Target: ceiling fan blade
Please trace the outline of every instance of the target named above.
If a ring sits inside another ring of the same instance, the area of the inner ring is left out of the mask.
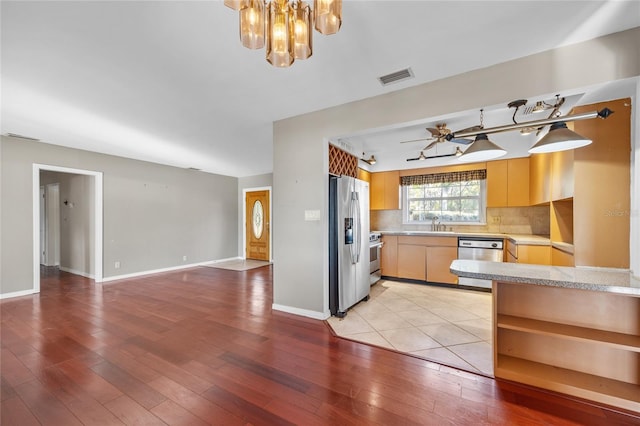
[[[481,130],[485,127],[481,125],[476,125],[474,126],[459,130],[453,133],[455,134],[453,135],[457,134],[469,132],[473,132]]]
[[[413,161],[420,160],[420,157],[416,157],[418,158],[412,158],[405,160],[408,161]]]
[[[467,145],[473,142],[473,140],[471,139],[454,138],[449,141],[450,142]]]
[[[432,142],[424,148],[423,147],[423,151],[429,150],[431,148],[440,142],[440,140],[434,140],[436,141]]]
[[[428,138],[424,138],[409,140],[398,142],[401,143],[409,143],[423,141],[427,141],[432,139],[434,139],[430,137]]]
[[[437,138],[441,136],[441,134],[440,129],[434,128],[426,128],[426,130],[427,130],[431,133],[432,137]]]

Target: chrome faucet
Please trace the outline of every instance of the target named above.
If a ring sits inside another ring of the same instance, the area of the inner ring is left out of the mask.
[[[431,231],[438,231],[439,229],[439,224],[440,223],[436,224],[436,220],[440,219],[436,216],[435,216],[432,218]]]

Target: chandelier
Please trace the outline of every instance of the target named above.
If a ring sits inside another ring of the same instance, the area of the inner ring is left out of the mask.
[[[272,65],[278,67],[288,67],[297,59],[306,59],[312,55],[312,22],[317,31],[325,35],[336,34],[340,28],[342,19],[342,0],[314,0],[313,11],[308,4],[300,0],[291,2],[287,0],[273,0],[269,2],[262,0],[224,0],[224,4],[234,10],[239,11],[240,38],[242,45],[250,49],[260,49],[266,46],[266,59]]]

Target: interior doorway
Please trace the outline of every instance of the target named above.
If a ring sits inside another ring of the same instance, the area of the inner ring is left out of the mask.
[[[272,258],[271,249],[272,244],[270,224],[271,222],[271,189],[270,188],[255,188],[242,190],[244,191],[243,215],[245,224],[244,229],[244,238],[243,251],[245,259],[261,260],[269,262]]]
[[[90,176],[91,194],[91,220],[93,224],[90,230],[92,243],[89,251],[91,255],[91,262],[93,266],[93,278],[96,283],[102,282],[103,276],[103,174],[100,172],[39,164],[33,164],[33,204],[33,293],[40,293],[40,265],[43,259],[43,251],[45,264],[55,261],[55,247],[51,248],[52,238],[46,236],[51,234],[50,230],[43,232],[42,227],[43,216],[41,198],[43,191],[46,199],[51,186],[51,197],[59,196],[59,187],[55,189],[55,185],[45,185],[41,183],[41,171],[48,171],[80,175]],[[47,218],[46,212],[44,220],[60,222],[59,217]],[[54,203],[60,207],[59,197]],[[50,204],[55,200],[49,199]],[[71,205],[68,200],[66,206]],[[46,250],[43,244],[47,245]]]
[[[41,179],[40,195],[40,264],[46,266],[60,266],[60,214],[59,183],[53,183],[43,184]]]

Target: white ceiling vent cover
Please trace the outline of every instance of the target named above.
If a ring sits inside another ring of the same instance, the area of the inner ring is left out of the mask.
[[[409,68],[408,68],[398,71],[397,71],[377,78],[383,86],[409,79],[414,77],[413,71]]]

